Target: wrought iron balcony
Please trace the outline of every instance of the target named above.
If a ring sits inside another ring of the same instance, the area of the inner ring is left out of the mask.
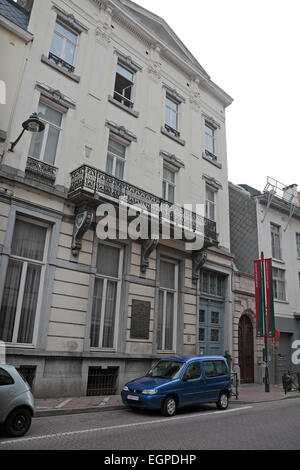
[[[157,214],[160,219],[160,224],[169,221],[173,226],[177,226],[189,231],[196,232],[200,226],[207,247],[218,244],[216,229],[216,223],[202,216],[195,212],[190,211],[181,206],[173,205],[169,202],[157,196],[129,183],[88,165],[83,165],[71,173],[71,185],[68,195],[69,199],[78,205],[89,204],[95,206],[108,201],[118,205],[119,200],[125,200],[129,206],[143,206],[150,215],[155,214],[155,208],[159,208]]]
[[[62,59],[51,52],[50,51],[48,57],[50,61],[51,61],[62,68],[63,69],[70,73],[72,73],[75,71],[75,67]]]
[[[29,176],[43,183],[53,185],[55,181],[57,172],[57,168],[42,161],[28,156],[27,160],[25,172],[26,176]]]

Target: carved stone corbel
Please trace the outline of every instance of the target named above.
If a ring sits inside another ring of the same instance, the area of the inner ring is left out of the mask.
[[[94,219],[94,209],[88,206],[84,205],[85,206],[79,206],[75,211],[75,219],[73,235],[72,244],[72,253],[74,257],[78,257],[80,251],[82,247],[82,240],[84,235],[90,227]]]
[[[144,273],[149,266],[149,258],[152,252],[157,248],[159,241],[158,239],[149,239],[145,240],[142,240],[141,259],[141,271]]]
[[[205,263],[207,259],[207,249],[205,248],[199,251],[195,251],[193,254],[192,263],[192,278],[193,284],[197,284],[198,281],[200,276],[200,269]]]

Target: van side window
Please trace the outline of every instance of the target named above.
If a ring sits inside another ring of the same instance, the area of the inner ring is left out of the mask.
[[[222,376],[227,374],[227,369],[225,363],[222,361],[215,361],[215,365],[216,373],[217,376]]]
[[[203,365],[205,372],[206,377],[214,377],[215,375],[215,370],[213,361],[206,361],[202,363],[204,364]]]
[[[203,362],[203,366],[205,371],[206,377],[213,377],[222,376],[227,374],[227,369],[224,361],[220,361],[216,360],[218,361],[207,361]]]
[[[186,380],[199,379],[201,375],[200,367],[200,363],[199,362],[195,362],[195,363],[190,364],[187,369],[184,377]]]
[[[9,385],[15,384],[14,383],[14,381],[10,375],[4,369],[0,368],[0,386]]]

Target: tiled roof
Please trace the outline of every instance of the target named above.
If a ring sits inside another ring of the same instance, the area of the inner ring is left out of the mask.
[[[21,28],[27,30],[30,14],[16,3],[12,0],[0,0],[0,15],[3,16]]]

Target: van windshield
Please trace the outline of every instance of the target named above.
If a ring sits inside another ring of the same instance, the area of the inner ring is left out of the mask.
[[[147,377],[160,378],[169,379],[173,379],[173,380],[178,378],[185,365],[185,362],[171,361],[161,360],[155,365],[154,365],[146,375]]]

